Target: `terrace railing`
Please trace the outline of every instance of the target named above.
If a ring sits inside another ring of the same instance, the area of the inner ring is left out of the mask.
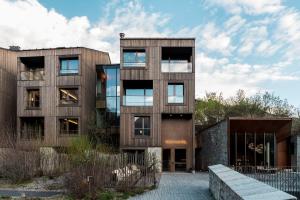
[[[20,80],[23,81],[37,81],[44,80],[44,76],[45,74],[44,69],[35,69],[37,70],[33,70],[21,71],[20,74]]]
[[[256,166],[235,166],[234,169],[239,172],[247,176],[251,177],[274,187],[278,189],[286,192],[298,198],[300,198],[300,167],[277,167],[271,168]]]

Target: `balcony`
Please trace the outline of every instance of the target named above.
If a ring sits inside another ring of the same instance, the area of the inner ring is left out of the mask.
[[[25,71],[21,71],[20,76],[20,80],[23,81],[40,81],[44,80],[44,74],[45,76],[44,69],[34,69],[36,70]]]
[[[140,96],[136,95],[134,96],[123,96],[123,105],[126,106],[153,106],[153,96]]]
[[[162,47],[161,64],[161,72],[166,73],[191,73],[193,69],[192,67],[192,63],[193,51],[192,47]]]
[[[162,60],[161,63],[161,70],[162,72],[171,73],[179,72],[190,73],[192,72],[192,63],[191,63],[186,60]]]

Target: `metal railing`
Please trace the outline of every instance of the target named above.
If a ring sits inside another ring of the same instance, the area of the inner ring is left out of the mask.
[[[44,69],[36,69],[38,70],[22,71],[20,73],[20,80],[25,81],[27,81],[44,80],[44,76],[45,74]]]
[[[40,108],[40,101],[38,100],[28,100],[27,103],[27,109],[35,109]]]
[[[178,72],[191,73],[192,71],[192,63],[191,63],[186,60],[162,60],[161,63],[161,71],[164,72],[174,73]]]
[[[137,96],[123,96],[123,106],[153,106],[153,96],[139,96],[135,95]]]
[[[278,189],[300,198],[300,167],[278,167],[270,168],[258,166],[235,166],[234,169],[239,172],[245,175],[258,180]]]

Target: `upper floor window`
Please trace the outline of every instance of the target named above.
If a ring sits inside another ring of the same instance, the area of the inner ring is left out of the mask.
[[[73,105],[78,103],[78,88],[60,88],[59,91],[59,96],[60,104],[63,105]]]
[[[79,62],[78,57],[74,57],[70,58],[61,58],[60,61],[60,75],[61,75],[78,74],[79,72]]]
[[[150,117],[148,116],[137,116],[135,117],[134,118],[134,134],[137,136],[150,136]]]
[[[38,108],[40,107],[40,93],[39,89],[27,89],[27,109]]]
[[[168,103],[184,103],[184,85],[182,84],[173,83],[169,83],[168,86]]]
[[[58,127],[60,128],[59,133],[65,135],[71,135],[78,134],[79,130],[79,122],[78,118],[65,118],[63,119],[59,119],[60,126]]]
[[[34,57],[20,57],[20,63],[18,67],[19,67],[20,71],[20,77],[19,79],[23,81],[40,81],[44,80],[45,70],[44,71],[45,65],[44,56],[36,56]]]
[[[124,49],[123,52],[123,67],[145,67],[146,65],[146,54],[145,49]]]
[[[140,81],[134,80],[127,80],[123,82],[124,93],[123,98],[123,106],[153,106],[153,85],[152,81],[148,80],[138,80]]]
[[[174,73],[178,72],[183,73],[191,73],[192,71],[192,48],[190,47],[162,47],[161,67],[161,71],[163,72],[170,73]]]

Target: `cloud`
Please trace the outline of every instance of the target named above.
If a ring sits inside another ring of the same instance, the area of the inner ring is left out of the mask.
[[[252,15],[256,15],[270,13],[275,13],[281,11],[284,7],[282,4],[282,0],[207,0],[208,5],[217,5],[222,7],[227,11],[233,14],[239,14],[244,13]]]
[[[10,19],[8,20],[0,20],[0,46],[7,47],[11,45],[18,45],[24,48],[42,48],[64,46],[84,46],[110,52],[111,57],[113,62],[119,62],[119,32],[125,32],[127,36],[141,36],[145,37],[156,36],[165,36],[169,30],[160,30],[169,19],[168,16],[158,13],[147,13],[139,1],[131,1],[127,3],[122,7],[117,6],[122,1],[114,1],[106,6],[105,17],[95,24],[91,24],[89,20],[86,16],[77,16],[69,19],[64,16],[53,9],[48,10],[36,0],[0,0],[0,15],[1,19]],[[111,12],[113,16],[110,19]]]
[[[196,65],[200,67],[196,71],[196,97],[203,96],[207,92],[222,92],[226,96],[230,96],[235,94],[238,89],[242,89],[246,91],[248,95],[252,95],[259,91],[262,91],[267,90],[260,85],[268,81],[284,81],[299,80],[299,77],[286,73],[284,73],[285,68],[291,63],[278,63],[267,65],[253,65],[245,63],[235,63],[231,62],[226,58],[221,58],[219,59],[210,57],[204,53],[198,53],[196,61]]]

